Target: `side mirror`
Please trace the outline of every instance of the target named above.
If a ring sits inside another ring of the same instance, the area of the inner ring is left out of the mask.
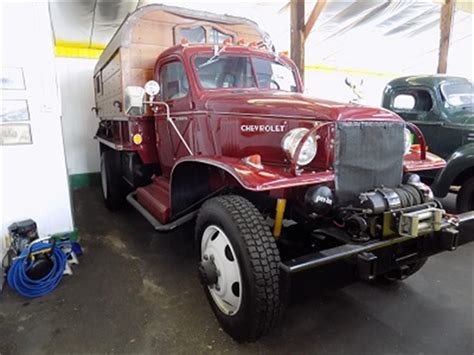
[[[128,86],[125,90],[125,104],[124,102],[125,109],[125,113],[129,115],[136,116],[142,116],[144,113],[145,90],[141,87],[135,86]]]

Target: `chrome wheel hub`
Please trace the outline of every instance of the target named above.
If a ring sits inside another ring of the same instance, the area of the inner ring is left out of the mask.
[[[238,312],[240,308],[242,296],[242,282],[239,265],[235,252],[228,238],[221,228],[214,225],[209,225],[205,230],[202,237],[201,246],[201,260],[200,267],[201,280],[205,286],[207,286],[210,294],[214,302],[223,313],[230,316]]]

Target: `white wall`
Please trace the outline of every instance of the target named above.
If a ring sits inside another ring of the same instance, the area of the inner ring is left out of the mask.
[[[90,110],[95,105],[94,100],[93,72],[97,59],[61,58],[55,59],[59,79],[62,107],[62,123],[66,154],[67,166],[69,175],[95,172],[99,172],[99,153],[97,141],[93,139],[98,127],[98,120],[95,113]]]
[[[362,79],[363,83],[361,87],[363,97],[359,102],[364,105],[375,106],[381,106],[383,91],[387,83],[396,77],[382,75],[354,74],[350,72],[338,71],[325,71],[307,68],[305,71],[305,92],[314,97],[331,100],[344,103],[348,103],[351,99],[356,98],[352,91],[345,83],[345,77],[351,78],[355,83]]]
[[[2,3],[2,44],[1,55],[3,67],[21,67],[24,71],[26,90],[2,90],[2,99],[28,99],[33,145],[0,146],[0,203],[1,228],[0,257],[4,252],[3,237],[7,232],[7,227],[13,222],[28,218],[33,218],[37,222],[40,236],[73,229],[73,224],[62,134],[58,88],[54,63],[52,34],[47,3],[19,2],[17,3]]]

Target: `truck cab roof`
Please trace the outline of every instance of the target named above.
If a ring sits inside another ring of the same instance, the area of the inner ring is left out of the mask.
[[[448,82],[464,82],[468,81],[466,78],[448,75],[436,74],[434,75],[414,75],[397,78],[389,82],[387,86],[394,87],[421,86],[430,87],[436,87],[443,83]]]

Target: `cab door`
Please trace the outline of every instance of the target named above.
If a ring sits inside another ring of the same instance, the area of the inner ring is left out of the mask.
[[[161,88],[160,100],[169,105],[171,117],[176,127],[189,146],[191,146],[190,139],[193,136],[190,134],[192,121],[192,101],[189,88],[189,83],[183,63],[179,57],[168,58],[158,66],[159,74],[159,80]],[[159,110],[155,120],[157,140],[157,148],[163,175],[168,178],[172,168],[176,160],[182,157],[190,154],[173,126],[166,119],[166,109],[162,106],[158,106]]]
[[[445,144],[444,140],[446,139],[443,133],[444,129],[443,127],[445,123],[440,114],[437,106],[435,93],[431,89],[422,87],[412,87],[395,90],[390,103],[390,109],[399,115],[405,120],[414,124],[419,127],[425,137],[430,152],[445,158],[446,154],[444,146]]]

